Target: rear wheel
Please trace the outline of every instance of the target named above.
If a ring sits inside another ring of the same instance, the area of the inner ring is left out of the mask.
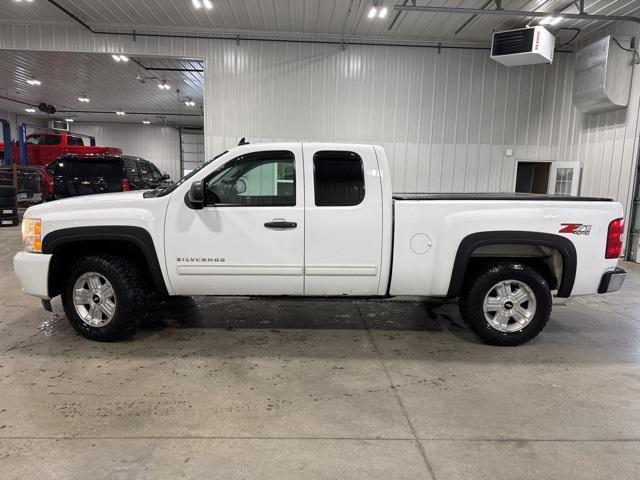
[[[124,339],[132,335],[144,314],[146,291],[140,271],[136,265],[122,258],[107,255],[86,257],[80,260],[73,269],[67,281],[62,297],[65,314],[74,328],[84,336],[92,340],[109,341]]]
[[[551,293],[547,283],[542,275],[534,269],[523,263],[498,263],[489,265],[470,278],[464,288],[459,301],[462,317],[471,330],[486,343],[493,345],[514,346],[528,342],[542,331],[549,319],[552,303]]]

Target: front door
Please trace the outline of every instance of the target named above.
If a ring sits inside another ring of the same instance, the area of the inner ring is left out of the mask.
[[[304,246],[304,197],[301,147],[297,147],[287,151],[264,150],[241,155],[228,161],[205,178],[205,207],[201,210],[190,209],[182,198],[175,196],[171,200],[165,225],[167,267],[172,285],[177,294],[226,295],[299,295],[303,294]]]

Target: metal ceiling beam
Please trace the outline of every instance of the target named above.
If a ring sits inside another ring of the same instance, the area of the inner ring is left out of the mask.
[[[640,23],[640,18],[632,16],[602,15],[593,15],[585,13],[579,13],[575,14],[565,13],[530,11],[495,9],[488,9],[455,7],[427,6],[394,5],[393,9],[397,11],[407,11],[472,15],[495,15],[519,17],[542,17],[561,16],[566,19],[597,21],[605,21],[609,22],[614,21]]]
[[[454,33],[454,35],[457,35],[475,20],[478,16],[477,14],[474,14],[461,25]],[[494,0],[487,0],[485,4],[480,9],[485,10],[489,5],[493,3]],[[496,1],[497,6],[498,10],[500,7],[498,3],[498,1]],[[402,12],[398,12],[398,16],[400,13]],[[405,0],[405,4],[406,4],[406,0]]]

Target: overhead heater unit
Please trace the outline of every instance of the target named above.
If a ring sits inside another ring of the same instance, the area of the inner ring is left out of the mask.
[[[50,129],[64,131],[68,131],[70,130],[68,122],[60,120],[51,120],[48,122],[48,126]]]
[[[506,66],[518,66],[536,64],[552,64],[555,44],[555,37],[545,28],[541,26],[531,27],[493,33],[491,53],[491,58]]]

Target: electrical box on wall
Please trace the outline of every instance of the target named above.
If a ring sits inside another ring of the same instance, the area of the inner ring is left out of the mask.
[[[576,53],[573,94],[573,101],[577,108],[584,113],[596,113],[614,110],[626,107],[629,100],[634,61],[634,54],[620,47],[629,48],[632,43],[631,37],[614,37],[609,35],[579,49]]]
[[[518,66],[536,64],[549,64],[553,61],[555,42],[555,37],[545,28],[541,26],[498,32],[494,32],[492,37],[491,58],[506,66]]]

